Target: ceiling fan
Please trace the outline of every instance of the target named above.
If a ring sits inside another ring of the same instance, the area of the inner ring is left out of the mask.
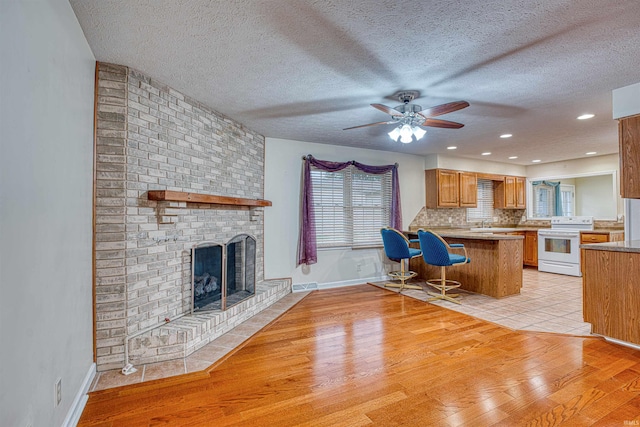
[[[392,108],[381,104],[370,104],[375,108],[392,116],[391,120],[350,127],[342,130],[347,130],[384,124],[399,124],[388,134],[392,139],[396,141],[400,138],[400,142],[407,143],[413,142],[412,135],[418,140],[422,138],[426,131],[419,126],[424,126],[455,129],[463,127],[463,124],[445,120],[435,119],[433,117],[452,112],[468,107],[469,103],[465,101],[457,101],[439,105],[423,110],[421,106],[410,102],[419,96],[419,91],[402,91],[397,94],[398,100],[404,104]]]

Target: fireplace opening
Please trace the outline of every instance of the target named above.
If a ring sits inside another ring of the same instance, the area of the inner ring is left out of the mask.
[[[232,238],[225,244],[206,242],[194,246],[192,250],[192,312],[215,310],[224,310],[247,299],[255,294],[256,241],[253,237],[246,234],[241,234]]]

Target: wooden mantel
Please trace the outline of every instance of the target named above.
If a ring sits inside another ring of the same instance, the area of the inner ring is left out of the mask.
[[[258,207],[272,206],[272,202],[267,200],[259,199],[251,199],[212,195],[177,191],[163,190],[152,190],[148,192],[148,200],[161,201],[175,201],[180,202],[203,203],[223,205]]]

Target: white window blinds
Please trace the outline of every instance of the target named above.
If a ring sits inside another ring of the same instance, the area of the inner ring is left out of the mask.
[[[566,216],[574,216],[575,198],[575,186],[573,185],[561,184],[560,187],[562,207],[562,211],[561,215]]]
[[[534,186],[533,203],[533,217],[538,217],[547,218],[555,215],[555,189],[547,185],[542,184]]]
[[[318,247],[352,247],[376,245],[381,245],[380,228],[389,226],[392,190],[392,171],[378,175],[365,173],[352,166],[337,172],[327,172],[312,167],[311,171],[317,243]]]
[[[477,179],[477,208],[467,208],[467,222],[476,222],[486,220],[491,221],[493,217],[493,204],[494,200],[493,191],[493,181],[485,179]]]

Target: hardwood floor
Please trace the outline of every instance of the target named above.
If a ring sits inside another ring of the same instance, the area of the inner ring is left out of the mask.
[[[218,362],[206,371],[91,393],[78,426],[305,426],[405,425],[410,426],[557,426],[619,426],[640,424],[640,351],[612,344],[598,338],[517,331],[372,286],[364,285],[314,292],[248,341],[227,359]]]

